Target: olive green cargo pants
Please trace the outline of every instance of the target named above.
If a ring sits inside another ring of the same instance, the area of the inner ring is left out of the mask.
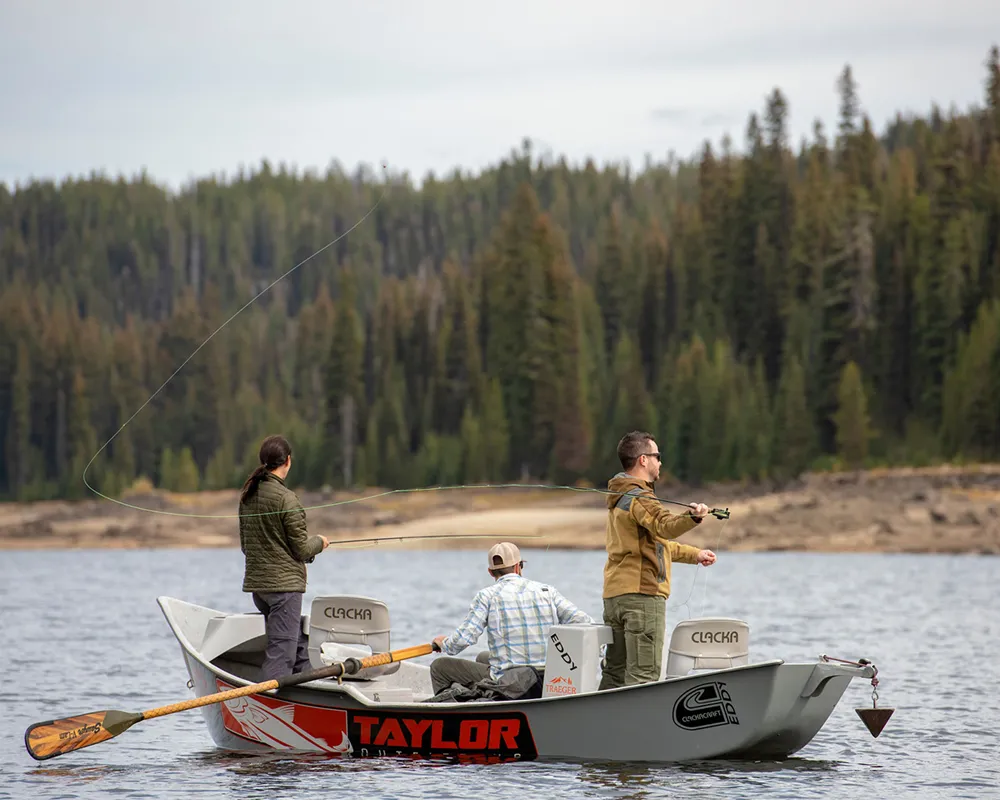
[[[603,690],[659,680],[660,675],[664,640],[666,599],[662,596],[653,596],[641,594],[627,594],[604,599],[604,623],[612,628],[613,642],[608,645],[599,689]]]

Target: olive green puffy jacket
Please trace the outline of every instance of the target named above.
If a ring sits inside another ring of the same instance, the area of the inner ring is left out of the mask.
[[[296,494],[286,487],[283,480],[272,473],[265,473],[255,494],[245,503],[239,503],[241,549],[245,556],[244,592],[305,592],[307,579],[306,566],[323,548],[322,538],[308,535],[305,512]]]

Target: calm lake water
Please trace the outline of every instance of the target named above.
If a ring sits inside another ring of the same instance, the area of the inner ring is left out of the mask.
[[[476,766],[394,760],[333,760],[320,757],[225,756],[215,749],[197,709],[147,721],[112,740],[45,762],[34,762],[24,750],[23,731],[33,722],[108,708],[139,711],[191,697],[180,651],[154,600],[161,593],[225,610],[254,611],[250,598],[241,592],[242,556],[237,549],[191,550],[0,552],[0,798],[343,798],[471,798],[521,795],[526,798],[713,798],[1000,797],[1000,595],[996,557],[917,555],[723,554],[711,569],[676,564],[668,624],[698,615],[734,616],[749,621],[751,659],[813,660],[821,653],[849,659],[870,658],[880,669],[880,705],[897,709],[879,739],[870,737],[853,708],[871,706],[871,684],[854,680],[824,729],[793,759],[783,762],[708,762],[669,766],[530,763]],[[484,567],[484,551],[409,551],[381,548],[324,552],[311,567],[306,603],[319,593],[356,593],[380,597],[390,605],[394,648],[421,643],[459,623],[475,591],[490,581]],[[552,583],[590,614],[599,618],[603,552],[525,550],[526,575]]]

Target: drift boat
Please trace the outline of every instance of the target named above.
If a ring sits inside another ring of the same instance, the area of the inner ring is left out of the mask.
[[[611,629],[603,625],[556,625],[550,631],[542,697],[527,700],[426,703],[432,692],[428,665],[406,660],[372,667],[333,679],[321,679],[203,706],[201,710],[215,745],[225,751],[306,751],[353,757],[418,756],[494,761],[523,760],[587,760],[669,762],[706,759],[783,759],[805,747],[823,727],[853,678],[869,679],[877,687],[877,668],[865,660],[850,662],[823,656],[813,663],[785,663],[782,659],[748,662],[749,626],[741,619],[703,618],[678,622],[670,638],[663,678],[656,682],[598,692],[601,646],[611,641]],[[156,600],[179,643],[190,678],[188,685],[199,698],[256,683],[266,643],[263,617],[258,613],[228,613],[163,596]],[[319,596],[301,619],[314,669],[390,650],[389,610],[381,600],[359,596]],[[857,710],[875,737],[888,717],[874,728],[865,717],[872,709]],[[892,714],[890,709],[875,709],[876,714]]]

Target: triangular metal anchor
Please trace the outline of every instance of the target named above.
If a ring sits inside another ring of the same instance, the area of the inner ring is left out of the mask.
[[[895,708],[860,708],[854,709],[873,737],[877,738],[894,712]]]

